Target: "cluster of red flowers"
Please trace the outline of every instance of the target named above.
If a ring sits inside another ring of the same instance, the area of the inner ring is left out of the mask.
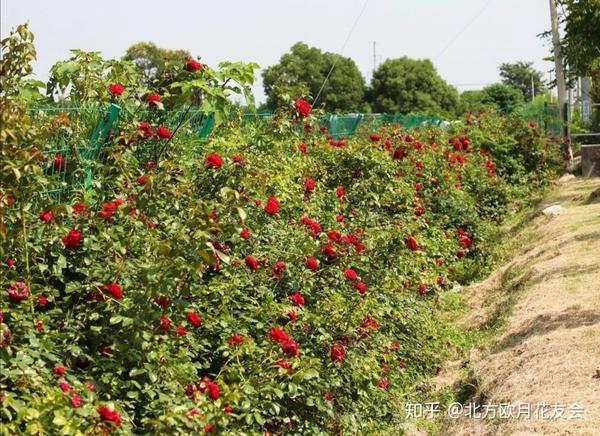
[[[276,327],[274,327],[269,330],[268,336],[270,340],[277,343],[281,345],[281,351],[289,357],[293,357],[298,355],[298,343],[291,338],[285,331]]]

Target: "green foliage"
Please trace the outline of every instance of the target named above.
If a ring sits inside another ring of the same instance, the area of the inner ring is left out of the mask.
[[[33,44],[34,36],[29,30],[27,24],[18,26],[8,37],[0,41],[0,97],[14,96],[19,91],[23,79],[32,73],[32,69],[31,62],[36,59],[36,52]]]
[[[573,73],[584,76],[587,76],[597,72],[600,67],[599,63],[600,55],[600,32],[597,31],[600,27],[600,0],[559,0],[559,3],[566,7],[566,16],[563,17],[565,34],[562,41],[563,47],[563,55]]]
[[[168,75],[168,71],[171,66],[175,65],[179,66],[192,56],[187,50],[175,50],[160,48],[151,42],[139,42],[130,46],[123,57],[124,60],[131,61],[141,72],[145,84],[149,86],[152,82],[161,81],[165,75]]]
[[[499,68],[501,77],[503,83],[516,89],[520,90],[526,101],[530,101],[533,97],[532,92],[532,82],[535,95],[538,95],[545,91],[545,84],[543,80],[543,73],[532,68],[533,62],[527,62],[520,61],[513,63],[502,63]]]
[[[496,106],[498,110],[508,113],[523,104],[523,95],[521,91],[506,84],[499,83],[486,86],[483,90],[483,96],[482,103],[487,104],[492,104]]]
[[[275,109],[289,100],[289,96],[309,96],[315,98],[324,82],[325,84],[319,98],[319,105],[323,104],[326,110],[332,112],[359,112],[363,106],[364,79],[353,60],[334,53],[323,52],[317,48],[311,47],[299,41],[291,47],[290,52],[283,55],[278,64],[266,68],[263,72],[263,83],[269,109]],[[325,79],[335,62],[335,67],[326,83]]]
[[[301,119],[288,105],[270,122],[224,121],[209,141],[199,146],[192,132],[183,128],[169,139],[155,135],[155,129],[167,121],[164,110],[139,99],[149,91],[125,88],[120,95],[104,96],[103,90],[111,79],[127,79],[102,67],[106,61],[82,52],[80,74],[67,73],[81,104],[118,102],[124,116],[102,140],[102,150],[93,163],[94,179],[89,189],[73,189],[69,197],[57,198],[44,190],[69,184],[63,173],[75,170],[54,157],[55,144],[64,134],[72,144],[86,143],[89,130],[76,128],[83,118],[72,114],[33,116],[19,99],[11,99],[8,113],[2,112],[0,210],[0,378],[2,427],[9,434],[189,434],[213,431],[226,434],[395,434],[402,427],[404,400],[427,400],[414,388],[435,373],[448,348],[461,341],[447,324],[446,303],[455,283],[468,280],[464,272],[485,265],[493,245],[489,230],[509,212],[513,201],[544,185],[556,168],[557,146],[549,144],[535,125],[494,113],[470,116],[447,131],[436,128],[403,131],[397,126],[363,124],[358,136],[336,142],[320,129],[321,111]],[[198,98],[218,109],[226,93],[243,92],[252,79],[253,64],[222,63],[217,70],[186,71],[187,79],[170,85],[181,91],[171,97],[179,104]],[[316,269],[307,264],[308,257],[316,259]]]
[[[403,113],[420,112],[453,117],[458,108],[458,96],[457,91],[439,76],[430,60],[417,60],[403,57],[398,59],[389,59],[382,63],[374,73],[368,95],[368,100],[373,112],[399,112]]]

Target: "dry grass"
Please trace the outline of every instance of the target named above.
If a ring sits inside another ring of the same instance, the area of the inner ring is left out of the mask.
[[[502,402],[521,403],[579,404],[584,410],[582,419],[533,419],[487,420],[466,419],[442,422],[443,434],[460,435],[600,435],[600,378],[596,372],[600,364],[600,202],[589,202],[590,193],[600,188],[600,179],[572,179],[557,186],[541,208],[557,203],[568,210],[555,218],[534,213],[516,236],[515,256],[511,261],[494,272],[488,279],[469,288],[469,299],[472,309],[464,321],[465,328],[472,329],[499,327],[499,335],[483,349],[473,350],[468,362],[462,362],[462,374],[468,373],[468,378],[459,382],[463,389],[461,400],[495,404]],[[448,371],[440,375],[441,386],[448,385],[456,375],[457,362],[448,364]]]

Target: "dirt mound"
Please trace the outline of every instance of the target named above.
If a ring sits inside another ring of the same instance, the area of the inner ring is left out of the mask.
[[[485,349],[473,351],[468,362],[463,362],[463,374],[468,372],[468,380],[461,380],[463,405],[471,402],[479,405],[507,403],[525,409],[529,403],[529,415],[523,411],[519,418],[497,419],[462,418],[455,420],[446,419],[442,425],[444,434],[461,435],[555,435],[600,435],[600,279],[600,202],[586,202],[589,191],[600,192],[600,179],[575,179],[559,185],[538,211],[551,204],[559,204],[567,210],[557,216],[544,216],[534,212],[523,230],[514,236],[519,246],[514,259],[497,270],[486,280],[469,288],[468,293],[472,310],[465,319],[465,329],[500,327],[500,335]]]

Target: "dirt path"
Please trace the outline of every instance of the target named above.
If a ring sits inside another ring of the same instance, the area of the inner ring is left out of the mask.
[[[460,362],[462,382],[462,399],[479,405],[509,403],[517,407],[519,403],[531,404],[529,419],[524,405],[520,419],[444,419],[442,434],[463,435],[555,435],[600,435],[600,202],[587,203],[591,192],[600,188],[600,179],[591,179],[574,179],[556,186],[548,198],[515,235],[516,241],[513,260],[496,271],[488,279],[469,288],[467,292],[472,309],[465,321],[465,328],[499,328],[499,333],[484,349],[474,350],[467,362]],[[565,208],[558,216],[545,216],[538,211],[555,203]],[[551,415],[578,415],[575,404],[582,408],[580,419],[549,419]],[[455,362],[447,366],[449,372],[457,373]],[[536,415],[545,411],[545,419]]]

